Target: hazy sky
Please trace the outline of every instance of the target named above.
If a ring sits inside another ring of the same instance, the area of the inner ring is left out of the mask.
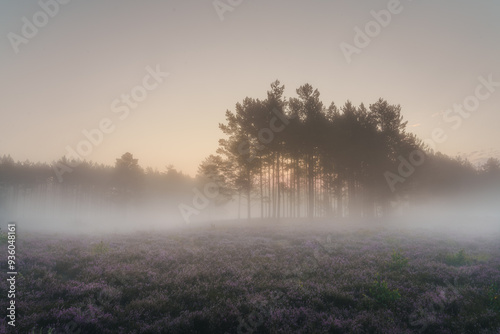
[[[438,150],[451,155],[462,153],[476,160],[483,154],[500,156],[500,86],[459,124],[454,112],[455,122],[443,122],[443,112],[476,93],[480,76],[500,82],[500,1],[401,1],[398,14],[393,14],[391,20],[348,64],[340,47],[343,42],[354,45],[355,27],[364,30],[366,24],[374,19],[370,12],[386,9],[391,1],[336,1],[244,0],[220,18],[211,0],[147,1],[73,1],[59,5],[57,14],[53,5],[48,7],[53,17],[39,13],[42,9],[38,1],[2,1],[0,5],[2,102],[0,129],[0,155],[11,154],[14,159],[51,162],[67,153],[67,145],[75,149],[85,137],[81,131],[97,128],[102,120],[107,118],[114,129],[104,136],[102,142],[92,147],[85,159],[110,164],[127,151],[133,153],[143,167],[150,166],[163,170],[168,163],[193,176],[203,158],[215,152],[221,134],[217,124],[224,121],[224,112],[246,97],[264,98],[271,82],[278,78],[286,87],[286,97],[295,96],[295,89],[306,82],[319,89],[323,103],[342,105],[347,100],[368,105],[383,97],[393,104],[400,104],[413,132],[423,139],[430,138],[433,129],[442,128],[447,139],[436,145]],[[122,94],[140,93],[148,67],[170,73],[159,85],[151,77],[145,82],[151,90],[123,120]],[[35,20],[40,27],[37,32],[30,31],[29,27]],[[483,95],[489,91],[483,88],[479,90]]]

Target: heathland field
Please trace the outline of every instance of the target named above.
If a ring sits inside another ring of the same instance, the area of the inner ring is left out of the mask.
[[[9,325],[8,332],[27,333],[491,333],[498,334],[500,329],[500,234],[470,236],[442,234],[423,229],[409,230],[386,226],[347,228],[333,228],[329,225],[260,225],[256,227],[210,225],[177,231],[150,232],[93,236],[87,235],[17,234],[18,275],[16,285],[16,325],[14,332]],[[0,319],[0,331],[6,331],[6,317]],[[4,278],[0,283],[3,292],[7,290],[7,282]],[[2,310],[8,305],[2,300]]]

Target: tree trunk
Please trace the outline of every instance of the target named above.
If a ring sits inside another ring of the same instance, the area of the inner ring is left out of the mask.
[[[264,212],[263,189],[263,185],[262,168],[263,168],[262,163],[262,158],[260,157],[261,164],[259,169],[260,187],[260,215],[262,220],[264,217]]]
[[[308,188],[308,192],[309,190],[308,197],[309,200],[308,205],[308,219],[312,219],[314,215],[314,188],[313,167],[313,157],[311,154],[308,159],[308,183],[309,181]]]
[[[280,202],[281,198],[280,183],[280,155],[278,151],[277,155],[276,164],[276,168],[277,192],[277,208],[276,217],[278,221],[280,218]]]

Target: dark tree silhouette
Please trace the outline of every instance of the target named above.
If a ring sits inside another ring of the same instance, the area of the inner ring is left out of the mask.
[[[459,177],[463,180],[473,180],[476,172],[459,159],[445,158],[424,148],[421,141],[413,134],[406,132],[406,124],[401,114],[401,107],[380,99],[367,108],[362,104],[356,108],[349,100],[339,110],[334,102],[326,109],[321,101],[319,91],[307,83],[296,90],[297,96],[286,100],[283,95],[285,87],[275,80],[267,94],[267,99],[262,101],[248,97],[236,105],[235,113],[226,110],[226,123],[218,125],[227,137],[219,140],[220,165],[226,167],[218,169],[228,187],[234,190],[238,197],[247,196],[247,217],[251,217],[252,201],[257,198],[260,203],[260,216],[276,218],[284,217],[305,217],[310,218],[331,216],[370,217],[391,212],[391,202],[406,201],[434,188],[442,190],[446,188],[446,180],[455,185],[462,184],[454,177]],[[384,172],[397,170],[401,161],[415,152],[426,152],[430,162],[395,190],[388,186]],[[436,181],[432,175],[437,169],[448,168],[448,176]],[[491,162],[485,169],[497,170],[497,163]],[[276,126],[278,119],[275,115],[282,115],[280,127]]]

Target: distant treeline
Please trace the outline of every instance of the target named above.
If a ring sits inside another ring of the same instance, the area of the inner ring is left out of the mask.
[[[159,199],[172,206],[179,216],[197,215],[207,206],[195,204],[210,199],[212,208],[235,200],[239,217],[286,218],[312,217],[370,217],[388,214],[400,203],[411,204],[444,199],[453,200],[459,196],[472,198],[484,195],[498,194],[500,187],[500,161],[491,157],[483,166],[474,166],[466,160],[436,153],[424,146],[416,136],[407,132],[399,105],[391,105],[382,98],[367,107],[362,104],[356,107],[349,102],[340,107],[333,103],[327,107],[321,102],[318,90],[307,84],[296,89],[297,97],[285,99],[283,86],[277,81],[272,84],[265,100],[246,98],[236,105],[234,112],[226,111],[226,123],[218,125],[225,136],[219,142],[217,153],[206,158],[201,164],[196,179],[182,173],[169,166],[163,171],[142,168],[130,152],[116,159],[115,167],[84,161],[70,161],[64,157],[53,164],[15,162],[8,154],[0,158],[0,211],[22,211],[28,208],[37,212],[68,210],[79,214],[116,205],[122,207]],[[72,166],[62,180],[58,179],[56,166]]]
[[[186,200],[192,197],[191,190],[195,185],[195,179],[178,171],[172,166],[167,166],[163,172],[149,168],[143,169],[131,153],[127,153],[116,159],[115,167],[86,161],[70,161],[64,157],[53,164],[25,162],[15,162],[11,157],[7,155],[0,158],[0,213],[7,217],[22,217],[25,212],[29,212],[38,217],[64,214],[77,220],[97,216],[112,210],[121,210],[125,207],[142,206],[149,204],[154,200],[156,205],[163,207],[170,207],[170,211],[178,210],[176,206],[179,200]],[[71,172],[64,173],[64,178],[59,181],[55,168],[57,164],[71,166]]]

